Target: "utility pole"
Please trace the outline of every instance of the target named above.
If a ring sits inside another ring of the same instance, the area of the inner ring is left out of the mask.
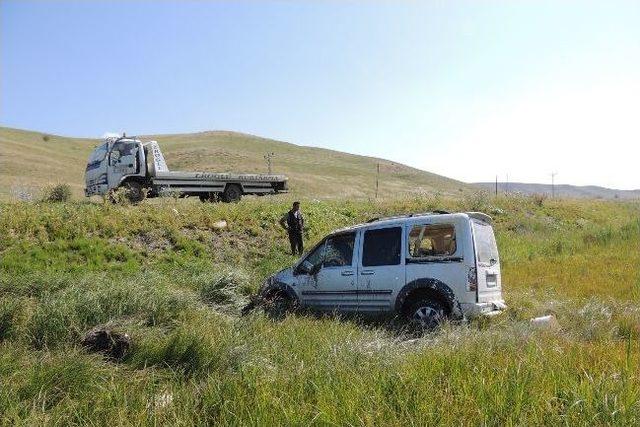
[[[378,161],[377,165],[376,182],[375,192],[375,196],[376,200],[378,198],[379,186],[379,180],[380,168],[380,164]]]
[[[495,196],[497,199],[498,195],[498,175],[496,175],[495,182]]]
[[[557,172],[552,172],[551,175],[551,193],[552,193],[551,197],[554,198],[555,198],[555,177],[557,174]]]
[[[265,161],[266,159],[268,170],[268,174],[272,174],[272,159],[275,155],[276,154],[272,152],[270,153],[266,153],[264,156]]]

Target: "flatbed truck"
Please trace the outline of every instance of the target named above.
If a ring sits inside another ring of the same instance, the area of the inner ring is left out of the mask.
[[[85,193],[87,197],[97,195],[113,197],[116,190],[123,188],[125,196],[132,202],[137,203],[148,197],[151,198],[166,195],[177,195],[181,197],[197,196],[202,202],[237,202],[246,194],[263,195],[288,192],[288,180],[286,176],[274,174],[249,174],[225,172],[194,172],[170,171],[157,141],[143,142],[137,139],[124,136],[117,138],[108,138],[90,154],[85,173]]]

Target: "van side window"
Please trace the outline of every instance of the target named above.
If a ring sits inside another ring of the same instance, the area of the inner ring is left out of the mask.
[[[355,238],[355,233],[350,233],[332,237],[327,240],[325,247],[323,267],[331,267],[350,266],[352,263],[353,253]]]
[[[363,254],[362,265],[366,267],[388,265],[399,265],[401,258],[401,243],[402,229],[398,227],[370,230],[364,232]]]
[[[452,256],[456,251],[456,237],[454,225],[448,224],[433,224],[431,225],[414,225],[410,232],[408,240],[410,256],[414,258],[419,258],[435,256]]]

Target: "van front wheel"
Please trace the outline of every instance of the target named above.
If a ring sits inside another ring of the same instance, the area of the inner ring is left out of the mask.
[[[289,313],[293,312],[296,307],[295,301],[285,294],[278,292],[274,292],[263,301],[263,308],[267,316],[275,320],[281,320]]]
[[[439,326],[447,317],[446,310],[443,304],[436,300],[428,298],[420,298],[410,306],[406,313],[407,319],[410,325],[425,330],[432,330]]]

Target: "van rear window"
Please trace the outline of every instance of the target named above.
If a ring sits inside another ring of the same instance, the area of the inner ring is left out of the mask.
[[[487,264],[492,264],[499,261],[498,250],[492,226],[484,222],[472,220],[475,239],[477,259],[478,263]]]
[[[409,252],[412,258],[417,258],[449,256],[453,255],[456,251],[456,237],[454,224],[433,224],[431,225],[416,225],[411,229],[408,240],[409,248]]]

